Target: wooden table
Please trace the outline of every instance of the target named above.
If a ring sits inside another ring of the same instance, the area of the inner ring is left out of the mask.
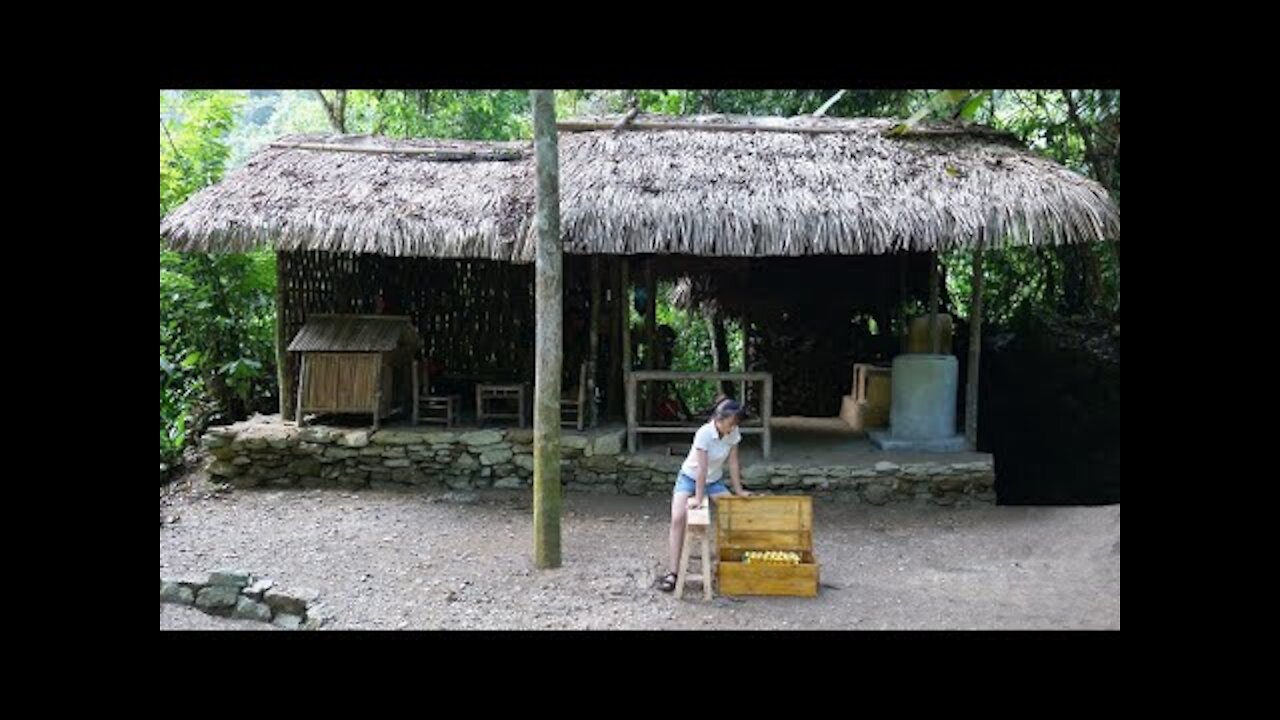
[[[773,387],[771,374],[766,372],[743,372],[646,370],[627,372],[626,385],[626,408],[628,452],[637,452],[637,435],[641,433],[663,433],[682,432],[700,427],[701,423],[697,425],[653,424],[646,426],[640,426],[637,419],[637,383],[648,381],[698,380],[725,380],[736,381],[742,389],[740,403],[744,400],[746,382],[758,382],[762,384],[761,406],[761,425],[752,423],[738,426],[741,434],[761,434],[764,459],[771,458],[771,437],[770,422],[772,414]]]
[[[525,413],[527,389],[527,384],[523,383],[516,384],[476,384],[476,424],[480,427],[486,417],[504,419],[518,419],[520,429],[525,427]],[[518,403],[517,413],[497,413],[484,411],[484,401],[493,399],[515,399]]]

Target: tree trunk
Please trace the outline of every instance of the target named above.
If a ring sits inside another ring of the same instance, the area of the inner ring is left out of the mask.
[[[714,363],[716,371],[726,372],[730,370],[730,354],[728,346],[727,333],[723,318],[714,307],[706,313],[711,337]],[[733,396],[733,386],[731,381],[721,381],[721,393],[728,396]]]
[[[335,91],[335,98],[332,102],[325,96],[321,90],[315,90],[325,109],[331,124],[337,133],[347,134],[346,123],[345,110],[347,90],[339,90]]]
[[[538,568],[554,568],[561,566],[561,535],[560,406],[562,359],[562,252],[560,236],[558,142],[555,120],[554,91],[538,90],[532,93],[537,174],[537,227],[535,304],[536,308],[536,354],[534,420],[534,515],[535,561]]]

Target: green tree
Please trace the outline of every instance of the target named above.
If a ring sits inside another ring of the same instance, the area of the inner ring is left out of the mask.
[[[241,418],[250,410],[263,408],[273,389],[273,357],[275,262],[272,252],[220,255],[175,253],[160,247],[161,462],[173,462],[190,439],[213,417]],[[221,176],[231,152],[227,140],[244,97],[243,93],[195,91],[160,93],[160,217]]]

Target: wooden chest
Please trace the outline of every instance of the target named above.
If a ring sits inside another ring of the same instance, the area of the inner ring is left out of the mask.
[[[813,525],[812,498],[808,496],[753,496],[748,498],[724,497],[716,502],[716,517],[718,553],[717,568],[720,593],[726,595],[817,596],[819,581],[819,566],[813,554]],[[801,562],[795,565],[750,563],[743,562],[744,552],[771,550],[793,551],[800,555]]]

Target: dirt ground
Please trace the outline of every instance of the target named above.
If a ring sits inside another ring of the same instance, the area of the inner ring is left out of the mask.
[[[160,576],[164,578],[234,567],[274,579],[277,585],[318,589],[341,629],[1120,629],[1120,507],[940,507],[929,505],[868,506],[815,498],[815,546],[823,584],[818,598],[717,598],[705,603],[695,582],[684,602],[652,587],[665,567],[669,498],[568,494],[564,503],[562,568],[540,572],[532,564],[532,509],[528,490],[469,493],[378,490],[243,490],[219,493],[198,473],[161,491]],[[269,629],[262,623],[213,617],[191,608],[161,604],[160,629]]]

